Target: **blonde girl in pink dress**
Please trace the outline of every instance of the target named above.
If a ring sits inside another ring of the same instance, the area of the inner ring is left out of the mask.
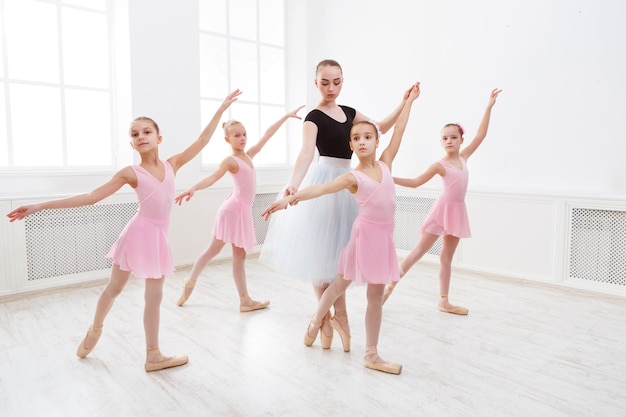
[[[236,90],[228,95],[197,140],[181,153],[175,155],[166,160],[160,160],[158,149],[163,139],[155,122],[148,117],[139,117],[132,122],[130,129],[131,146],[139,153],[141,160],[140,165],[128,166],[119,171],[105,184],[86,194],[19,207],[8,214],[10,221],[20,220],[40,210],[67,208],[92,205],[115,193],[125,185],[130,185],[136,192],[139,202],[139,211],[129,222],[107,255],[114,260],[110,278],[98,300],[93,322],[77,349],[77,356],[84,358],[94,349],[102,333],[104,321],[114,302],[125,286],[132,272],[138,278],[145,279],[145,304],[143,317],[146,343],[146,360],[144,368],[148,372],[182,365],[188,362],[188,356],[167,357],[161,354],[159,347],[160,304],[165,276],[173,272],[174,268],[167,238],[170,212],[174,202],[174,177],[179,168],[191,160],[206,146],[214,132],[223,113],[240,96],[240,91]]]
[[[399,364],[385,361],[376,353],[382,320],[383,295],[385,284],[396,281],[400,278],[393,238],[395,207],[395,188],[390,170],[392,162],[396,155],[407,124],[413,102],[420,95],[419,82],[409,92],[408,98],[396,122],[391,140],[377,162],[376,151],[379,141],[379,134],[376,126],[371,122],[356,122],[350,132],[350,147],[360,160],[354,171],[345,173],[327,183],[309,186],[270,205],[262,214],[267,220],[271,214],[301,200],[306,200],[347,189],[352,193],[359,206],[359,213],[353,224],[349,241],[340,256],[337,276],[320,297],[317,310],[305,332],[304,345],[311,346],[317,337],[326,314],[337,298],[343,295],[352,282],[367,284],[367,307],[365,320],[366,334],[366,347],[363,366],[372,369],[398,375],[403,367]],[[340,333],[344,330],[334,317],[329,322],[344,340],[347,336]]]
[[[190,275],[184,282],[182,293],[177,303],[181,307],[190,296],[203,269],[222,249],[226,243],[230,243],[232,248],[234,281],[239,295],[241,312],[249,312],[267,307],[270,302],[253,300],[248,293],[245,272],[245,264],[246,253],[256,245],[256,239],[252,216],[252,206],[256,190],[255,172],[252,160],[288,118],[302,119],[296,113],[305,106],[301,106],[285,115],[271,126],[267,130],[261,139],[246,151],[247,135],[244,125],[234,119],[223,124],[226,142],[231,145],[233,154],[222,161],[216,171],[175,198],[179,206],[184,201],[189,201],[196,191],[210,187],[228,172],[233,176],[234,189],[219,208],[213,227],[213,239],[207,248],[197,257]]]
[[[440,298],[438,306],[440,311],[454,314],[468,315],[468,308],[451,304],[448,298],[451,276],[451,265],[454,254],[461,238],[471,237],[465,202],[465,198],[468,182],[467,159],[475,152],[486,136],[490,119],[491,111],[501,90],[495,88],[491,93],[489,101],[475,137],[468,145],[461,150],[464,132],[461,126],[457,124],[447,124],[442,131],[441,144],[446,154],[441,160],[434,163],[421,175],[413,179],[399,178],[394,178],[395,184],[414,188],[421,186],[437,174],[443,178],[443,192],[430,209],[427,218],[419,230],[421,234],[418,242],[406,258],[401,262],[400,269],[401,277],[430,250],[440,236],[444,236],[440,259],[440,270],[439,274],[440,288]],[[398,282],[394,282],[387,285],[385,289],[384,302],[390,295]]]

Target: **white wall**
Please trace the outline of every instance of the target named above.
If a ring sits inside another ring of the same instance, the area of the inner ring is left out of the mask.
[[[313,86],[315,64],[323,58],[337,59],[344,67],[345,83],[340,102],[354,107],[372,118],[380,119],[396,106],[407,87],[416,80],[421,81],[423,92],[414,110],[401,151],[394,164],[395,176],[413,176],[443,155],[437,140],[442,124],[458,120],[471,134],[476,128],[492,87],[504,89],[494,110],[489,134],[483,146],[470,161],[470,188],[468,204],[474,237],[463,241],[455,260],[457,266],[499,274],[554,283],[564,282],[564,243],[566,229],[563,198],[598,199],[623,208],[626,183],[622,126],[626,110],[625,51],[626,29],[621,21],[626,11],[626,3],[617,0],[581,1],[559,0],[516,2],[446,0],[439,2],[388,0],[383,3],[370,0],[288,0],[287,58],[288,108],[306,102],[310,110],[320,97]],[[170,2],[134,0],[127,4],[130,40],[128,85],[132,87],[128,118],[144,114],[155,118],[163,131],[162,158],[171,155],[196,138],[200,130],[197,21],[197,0]],[[229,186],[227,179],[190,206],[173,210],[171,242],[177,264],[188,264],[208,242],[213,213]],[[0,176],[0,197],[31,198],[89,191],[110,177],[110,172],[75,176],[54,174],[39,178],[22,174]],[[258,170],[258,186],[276,190],[289,179],[290,169]],[[197,159],[179,171],[176,186],[181,190],[206,175]],[[0,227],[3,236],[0,259],[14,259],[12,224]],[[300,146],[300,129],[290,130],[290,154],[295,158]],[[0,281],[12,281],[16,269],[6,264],[0,267]],[[430,193],[440,187],[435,179],[421,190]],[[122,138],[126,138],[127,124],[115,127]],[[399,188],[398,193],[419,192]],[[4,212],[11,208],[0,200]],[[127,186],[120,193],[133,193]]]
[[[403,90],[414,80],[422,81],[422,94],[414,111],[401,151],[394,165],[396,176],[413,176],[443,155],[437,141],[440,129],[447,122],[460,122],[471,135],[476,129],[491,89],[497,87],[504,89],[493,112],[491,126],[486,142],[470,161],[471,189],[519,190],[543,193],[560,193],[622,195],[626,193],[626,165],[622,160],[626,150],[622,122],[626,114],[626,54],[626,26],[622,23],[626,12],[626,2],[619,0],[533,0],[521,2],[490,0],[466,1],[462,0],[424,1],[326,0],[307,3],[307,43],[310,78],[316,61],[328,57],[336,58],[344,68],[345,84],[340,101],[354,106],[369,116],[380,120],[397,103]]]

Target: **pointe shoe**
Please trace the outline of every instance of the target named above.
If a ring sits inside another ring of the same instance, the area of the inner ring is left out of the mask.
[[[322,322],[320,333],[320,338],[321,344],[323,349],[329,349],[331,346],[333,338],[333,328],[330,323],[331,315],[330,317],[330,313],[331,312],[327,313]]]
[[[321,326],[321,322],[317,322],[313,319],[311,319],[304,336],[304,344],[309,347],[313,344],[316,338]],[[314,332],[313,336],[311,336],[310,331],[313,328]]]
[[[263,301],[257,301],[251,300],[253,304],[247,305],[240,305],[240,312],[249,312],[261,309],[263,309],[269,306],[270,302],[270,301],[267,300]]]
[[[350,341],[351,337],[348,332],[350,328],[344,329],[344,328],[337,318],[337,313],[336,315],[329,320],[330,324],[335,331],[337,331],[341,339],[344,352],[350,352]],[[345,322],[346,326],[348,325],[347,318],[347,314],[345,317]]]
[[[181,355],[170,357],[164,357],[160,352],[158,348],[154,349],[149,349],[148,352],[150,354],[157,352],[159,360],[145,363],[145,372],[151,372],[165,369],[180,366],[188,363],[188,357],[185,355]]]
[[[392,293],[397,283],[391,283],[386,285],[385,285],[383,297],[383,305],[386,302]]]
[[[181,295],[177,302],[178,307],[179,306],[183,306],[186,301],[187,301],[194,289],[196,281],[191,281],[187,279],[184,282],[183,290]],[[188,289],[189,293],[187,294]]]
[[[439,310],[443,312],[460,315],[467,315],[469,311],[466,307],[450,305],[447,301],[447,296],[441,296],[441,299],[438,306]],[[446,305],[442,305],[443,303],[448,304]]]
[[[364,358],[364,365],[366,368],[392,374],[400,374],[402,369],[402,365],[401,364],[385,361],[384,361],[378,357],[376,358],[381,361],[372,361]]]
[[[85,358],[95,347],[101,335],[102,331],[102,325],[98,329],[92,325],[88,330],[86,335],[79,345],[76,353],[79,358]],[[88,338],[93,339],[93,346],[90,348],[85,348],[85,344]]]

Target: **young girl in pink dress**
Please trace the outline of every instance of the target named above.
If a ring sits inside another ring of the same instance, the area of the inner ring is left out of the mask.
[[[344,173],[331,182],[307,187],[270,205],[262,214],[266,220],[273,213],[301,200],[306,200],[347,189],[352,193],[359,206],[359,213],[353,224],[349,241],[340,256],[337,276],[320,298],[317,310],[308,327],[304,337],[304,345],[311,346],[317,337],[326,314],[337,298],[343,295],[352,282],[367,283],[367,307],[365,320],[366,332],[366,348],[364,360],[364,367],[398,375],[403,367],[399,364],[385,361],[376,353],[382,319],[383,292],[385,284],[397,281],[399,277],[396,253],[393,241],[395,206],[395,188],[390,170],[392,162],[396,155],[408,121],[413,101],[420,95],[419,82],[410,91],[406,102],[396,122],[390,143],[381,155],[380,159],[376,162],[376,151],[379,141],[379,134],[376,126],[370,122],[356,122],[350,132],[350,147],[359,159],[359,165],[351,172]],[[341,335],[342,328],[335,318],[330,318],[330,324],[343,338],[347,335]]]
[[[158,126],[151,118],[139,117],[132,122],[130,129],[131,146],[139,153],[141,160],[139,165],[127,166],[116,173],[108,182],[89,193],[20,207],[7,214],[11,221],[20,220],[33,213],[46,209],[70,208],[94,204],[113,194],[128,183],[135,191],[139,200],[139,211],[129,222],[107,256],[113,260],[111,276],[98,300],[93,322],[77,349],[77,355],[83,359],[94,349],[101,335],[104,321],[116,298],[121,292],[129,279],[131,272],[137,277],[145,280],[144,326],[146,341],[146,355],[145,370],[149,372],[182,365],[188,362],[188,356],[165,357],[160,353],[159,338],[160,307],[164,278],[175,270],[167,239],[170,212],[174,202],[174,176],[181,167],[192,159],[206,146],[214,132],[223,113],[240,96],[240,91],[236,90],[228,95],[197,140],[181,153],[164,160],[159,159],[158,146],[162,141]]]
[[[427,253],[441,235],[443,238],[443,244],[440,256],[440,270],[439,274],[440,288],[439,310],[453,314],[468,315],[468,309],[464,307],[450,304],[448,297],[451,275],[451,264],[456,249],[461,238],[471,237],[465,202],[465,198],[468,182],[467,159],[475,152],[486,136],[490,119],[491,111],[501,90],[495,88],[491,93],[489,101],[476,135],[472,141],[463,150],[459,149],[464,140],[463,136],[464,132],[461,126],[457,124],[447,124],[442,131],[441,144],[447,154],[441,160],[434,163],[422,174],[414,179],[394,178],[395,184],[403,186],[416,188],[424,184],[437,174],[443,178],[443,192],[431,208],[427,217],[419,230],[421,234],[418,243],[400,265],[400,277],[404,276],[409,269]],[[398,282],[392,282],[385,287],[384,302],[388,299]]]
[[[223,124],[225,139],[232,147],[233,154],[223,160],[216,171],[196,184],[175,199],[179,206],[183,201],[189,201],[196,191],[211,186],[228,172],[232,175],[234,182],[234,189],[218,210],[213,229],[213,238],[210,244],[197,258],[190,275],[185,281],[182,292],[177,304],[181,307],[190,296],[203,269],[222,249],[226,243],[231,243],[233,259],[233,276],[240,300],[240,312],[248,312],[264,308],[269,305],[269,301],[254,301],[248,294],[245,272],[245,264],[246,252],[251,250],[256,244],[256,239],[252,216],[252,206],[256,190],[255,172],[252,160],[288,118],[300,118],[296,113],[305,106],[301,106],[285,115],[271,126],[255,145],[246,150],[247,134],[243,124],[233,119]]]

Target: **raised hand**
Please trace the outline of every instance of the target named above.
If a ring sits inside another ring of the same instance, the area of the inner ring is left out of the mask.
[[[494,105],[499,94],[502,90],[503,89],[496,89],[498,88],[491,90],[490,99],[488,105],[490,107],[492,107]]]

